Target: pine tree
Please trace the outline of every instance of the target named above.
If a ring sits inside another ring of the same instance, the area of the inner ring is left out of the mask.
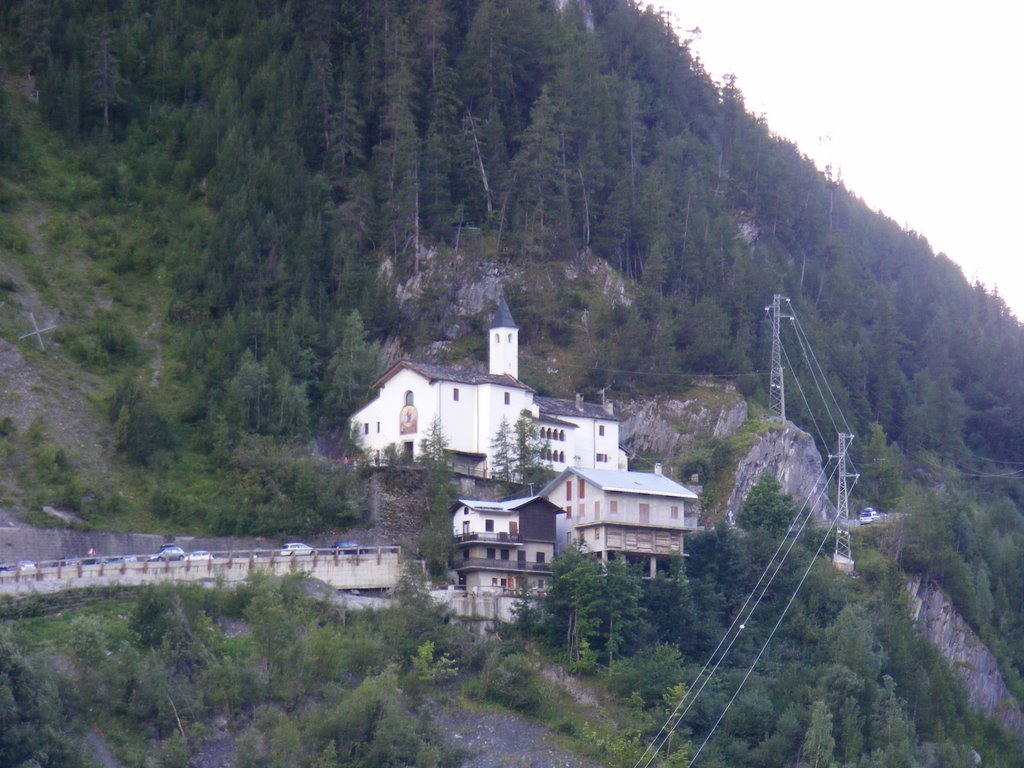
[[[497,431],[491,443],[491,461],[490,476],[502,480],[507,483],[512,483],[516,462],[516,446],[512,427],[506,418],[502,417]]]

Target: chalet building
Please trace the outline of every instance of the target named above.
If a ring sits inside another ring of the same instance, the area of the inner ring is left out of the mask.
[[[502,501],[459,500],[452,508],[453,533],[459,550],[454,561],[459,586],[469,591],[517,591],[522,588],[543,591],[550,582],[555,543],[557,508],[541,496],[532,496]]]
[[[646,562],[653,577],[658,560],[684,554],[684,533],[700,530],[697,494],[665,476],[658,464],[654,473],[603,470],[577,467],[566,468],[538,493],[559,508],[556,527],[556,553],[578,541],[584,542],[587,550],[603,561],[623,557],[632,562]]]
[[[419,455],[420,443],[435,419],[439,419],[457,472],[488,478],[492,462],[492,445],[504,419],[511,427],[525,411],[535,420],[545,441],[544,459],[555,472],[573,466],[617,469],[626,467],[625,453],[619,450],[619,422],[610,404],[586,404],[578,394],[574,400],[537,396],[534,390],[518,379],[518,328],[502,298],[489,331],[489,371],[485,373],[462,368],[403,360],[391,366],[373,385],[378,391],[377,398],[352,415],[352,424],[365,450],[378,460],[391,445],[410,460]]]

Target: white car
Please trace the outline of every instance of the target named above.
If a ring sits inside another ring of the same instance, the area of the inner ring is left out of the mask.
[[[209,561],[213,559],[213,557],[209,551],[201,550],[197,550],[186,555],[184,559],[186,561]]]
[[[871,507],[867,507],[859,513],[858,518],[860,525],[867,525],[880,520],[882,515],[878,511]]]
[[[310,556],[314,554],[314,549],[305,543],[297,542],[291,542],[283,545],[279,555],[283,557],[288,556]]]

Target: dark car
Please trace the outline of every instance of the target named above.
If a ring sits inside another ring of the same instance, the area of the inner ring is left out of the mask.
[[[355,541],[345,540],[343,541],[336,541],[333,546],[334,549],[337,554],[358,554],[359,547],[359,543]]]

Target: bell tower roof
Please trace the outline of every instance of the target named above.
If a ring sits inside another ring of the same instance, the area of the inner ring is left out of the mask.
[[[519,328],[512,316],[504,297],[501,297],[498,306],[492,321],[491,328]]]

